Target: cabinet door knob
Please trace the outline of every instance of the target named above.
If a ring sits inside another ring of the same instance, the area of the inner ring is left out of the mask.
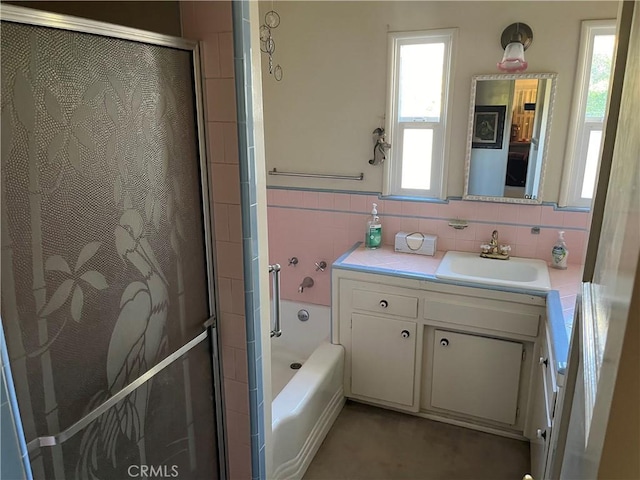
[[[548,365],[548,358],[540,357],[539,359],[539,363],[540,365],[544,365],[546,368]]]
[[[537,430],[536,435],[537,437],[546,441],[546,437],[547,435],[546,430],[538,429]]]
[[[388,307],[388,303],[385,299],[381,300],[379,304],[381,308],[386,308]]]
[[[408,330],[404,330],[401,332],[401,336],[404,338],[409,338],[410,336],[410,332]]]
[[[444,338],[440,340],[440,345],[444,347],[448,346],[449,344],[449,340],[445,338]]]

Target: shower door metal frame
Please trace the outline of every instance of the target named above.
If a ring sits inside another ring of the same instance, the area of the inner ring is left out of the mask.
[[[216,268],[213,252],[214,235],[211,217],[212,192],[209,186],[209,172],[206,143],[201,62],[201,51],[199,42],[124,26],[91,20],[83,18],[3,4],[0,10],[0,21],[10,22],[45,27],[120,39],[186,51],[190,51],[192,56],[195,102],[201,193],[201,201],[206,263],[207,285],[209,319],[202,324],[210,341],[212,378],[215,402],[216,439],[218,460],[218,472],[221,479],[227,478],[224,406],[221,359],[217,325],[218,314],[214,272]],[[183,346],[199,344],[200,335]],[[140,379],[144,377],[150,378],[162,369],[159,369],[150,375],[144,374]],[[166,366],[173,362],[169,361],[162,364]]]

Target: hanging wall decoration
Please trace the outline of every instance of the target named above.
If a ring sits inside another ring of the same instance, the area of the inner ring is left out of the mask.
[[[264,24],[260,26],[260,31],[261,51],[268,55],[268,60],[269,74],[273,75],[276,81],[281,81],[283,76],[283,68],[278,64],[274,66],[273,55],[275,51],[275,42],[273,38],[272,31],[280,25],[280,16],[273,8],[265,14]]]

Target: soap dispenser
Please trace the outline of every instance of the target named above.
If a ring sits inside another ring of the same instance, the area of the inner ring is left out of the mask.
[[[564,235],[565,231],[559,231],[559,236],[557,241],[553,247],[552,252],[551,267],[559,269],[567,269],[568,250],[565,242]]]
[[[377,204],[373,202],[373,206],[370,219],[367,222],[365,238],[365,247],[369,249],[376,249],[380,247],[382,242],[382,227],[381,223],[377,214]]]

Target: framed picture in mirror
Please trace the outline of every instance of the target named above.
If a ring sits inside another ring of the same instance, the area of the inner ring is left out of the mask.
[[[473,126],[472,148],[503,149],[503,137],[506,109],[506,105],[476,105],[475,110]]]

